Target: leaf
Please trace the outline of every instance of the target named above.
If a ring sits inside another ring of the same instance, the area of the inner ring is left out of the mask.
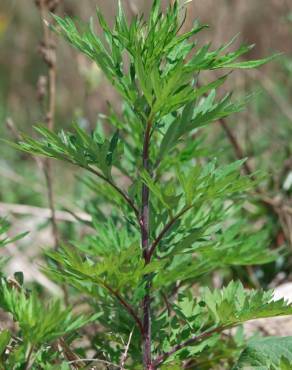
[[[113,164],[120,168],[120,164],[117,153],[119,149],[119,142],[120,140],[119,131],[116,131],[111,140],[103,139],[95,133],[94,135],[90,135],[78,125],[74,125],[74,132],[66,132],[62,131],[57,134],[49,130],[43,126],[37,126],[36,129],[42,136],[42,140],[35,140],[23,135],[23,141],[18,144],[18,148],[23,151],[61,160],[74,164],[86,169],[93,165],[99,168],[105,177],[109,179],[111,178],[111,171]]]
[[[44,305],[37,297],[34,292],[28,296],[24,290],[18,291],[13,288],[11,290],[2,278],[0,290],[0,305],[6,312],[10,312],[12,315],[14,320],[17,321],[21,329],[24,340],[28,343],[39,345],[43,344],[45,342],[51,342],[64,335],[75,331],[87,324],[93,321],[95,321],[101,314],[95,314],[90,317],[78,316],[73,316],[70,308],[64,309],[59,301],[51,301],[48,305]]]
[[[235,370],[248,369],[263,369],[261,370],[270,369],[279,369],[284,368],[284,363],[288,362],[291,366],[292,360],[292,337],[267,337],[265,338],[259,338],[252,340],[250,340],[246,348],[245,348],[240,356],[239,361],[233,369]]]
[[[27,235],[28,235],[28,232],[26,232],[19,234],[14,237],[7,237],[6,234],[8,231],[10,227],[10,226],[9,222],[5,219],[0,217],[0,247],[3,247],[9,244],[19,240],[23,238]],[[4,233],[4,238],[1,239],[1,235],[3,235]]]
[[[279,54],[276,54],[266,58],[258,60],[254,60],[241,62],[235,63],[225,63],[221,65],[223,66],[219,66],[216,68],[225,68],[244,69],[248,69],[257,68],[265,64],[266,64],[282,55],[282,53],[277,53]]]
[[[240,282],[231,282],[227,287],[222,289],[223,290],[216,289],[212,292],[208,289],[205,290],[205,294],[203,296],[203,300],[209,309],[214,321],[224,326],[227,325],[237,325],[243,322],[259,318],[280,316],[292,314],[292,305],[287,303],[282,299],[277,301],[273,301],[273,292],[269,291],[265,292],[261,290],[245,290]]]
[[[137,75],[143,93],[150,107],[152,106],[152,102],[153,100],[151,90],[152,90],[151,81],[148,76],[144,67],[143,62],[141,56],[137,54],[135,62],[135,70],[137,71]]]
[[[174,121],[173,122],[169,127],[164,136],[161,143],[159,155],[159,159],[162,159],[171,148],[176,142],[181,135],[180,136],[181,127],[183,124],[187,124],[192,118],[195,105],[195,104],[196,103],[193,102],[186,104],[183,110],[179,119]]]
[[[8,330],[4,330],[0,332],[0,357],[5,352],[6,348],[10,341],[11,337],[11,335],[9,331]]]
[[[162,140],[159,155],[159,159],[161,159],[175,146],[179,143],[179,140],[183,135],[190,134],[193,130],[219,120],[233,113],[240,112],[244,106],[244,102],[231,103],[231,94],[227,95],[219,101],[215,103],[215,90],[212,90],[207,97],[202,98],[196,105],[194,101],[186,104],[179,117],[170,124]],[[219,81],[214,81],[220,83],[226,78],[224,77]]]

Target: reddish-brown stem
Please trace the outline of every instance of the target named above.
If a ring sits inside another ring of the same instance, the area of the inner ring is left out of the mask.
[[[152,365],[151,340],[151,304],[150,289],[151,285],[150,281],[147,281],[146,286],[146,293],[144,297],[142,302],[143,316],[143,327],[142,346],[143,360],[144,368],[148,370],[154,369]],[[141,232],[141,239],[143,256],[145,261],[146,265],[150,263],[151,258],[149,252],[149,189],[147,185],[143,183],[142,188],[142,202],[140,222]],[[149,151],[152,123],[150,119],[147,124],[144,136],[143,153],[143,169],[149,173]],[[145,276],[145,279],[148,280],[148,276]]]
[[[140,224],[141,228],[142,246],[144,258],[146,263],[150,262],[148,254],[149,250],[149,189],[147,185],[143,183],[142,190],[142,202],[141,217]],[[152,125],[150,121],[147,125],[144,138],[143,153],[143,166],[144,170],[149,171],[149,153],[150,137]]]
[[[201,334],[194,336],[183,342],[175,346],[170,350],[169,351],[164,353],[154,360],[153,364],[154,368],[159,366],[166,360],[171,356],[180,350],[191,345],[193,345],[204,340],[217,333],[219,333],[229,328],[228,326],[224,327],[221,327],[212,329]]]
[[[162,291],[161,294],[166,306],[167,312],[170,317],[171,314],[171,307],[170,303],[166,294]]]
[[[152,363],[151,342],[151,299],[150,294],[151,282],[147,280],[146,289],[146,293],[144,297],[142,302],[143,316],[143,325],[142,346],[143,362],[145,370],[154,370],[154,367]],[[141,238],[143,256],[145,261],[146,265],[150,263],[151,259],[149,248],[149,197],[150,195],[148,186],[144,183],[142,186],[142,202],[140,218]],[[152,124],[151,119],[148,120],[144,136],[143,152],[142,156],[143,162],[143,169],[149,173],[149,151],[151,134]],[[148,276],[145,276],[145,279],[148,280]]]

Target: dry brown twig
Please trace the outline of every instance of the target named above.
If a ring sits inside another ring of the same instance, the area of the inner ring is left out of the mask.
[[[129,336],[128,341],[126,345],[124,353],[122,355],[120,363],[120,370],[125,370],[125,365],[128,355],[129,347],[132,339],[133,331],[132,331]]]
[[[39,52],[48,69],[47,81],[44,76],[40,76],[38,87],[39,87],[38,96],[43,107],[48,130],[53,130],[55,126],[56,100],[56,44],[55,39],[45,20],[49,12],[55,12],[61,0],[36,0],[36,5],[39,9],[42,22],[43,36],[43,40],[39,47]],[[50,159],[46,159],[44,162],[44,172],[47,185],[49,207],[51,211],[51,217],[52,231],[54,239],[54,249],[58,250],[60,241],[56,215],[53,187],[52,167]],[[85,364],[81,361],[79,362],[79,358],[68,346],[62,338],[57,342],[61,348],[65,358],[69,361],[78,361],[75,365],[71,365],[75,368],[83,368]],[[66,286],[62,286],[65,302],[68,306],[68,295]],[[44,103],[45,92],[44,89],[47,86],[48,91],[47,104]]]
[[[37,95],[43,99],[40,102],[43,106],[46,122],[49,130],[53,130],[55,125],[56,101],[56,44],[54,36],[45,21],[49,11],[54,12],[59,4],[61,0],[37,0],[36,5],[39,9],[42,23],[43,35],[43,40],[39,47],[39,52],[48,69],[48,100],[46,105],[43,100],[45,95],[44,91],[39,91]],[[44,160],[44,173],[47,186],[49,207],[51,211],[51,222],[54,241],[54,248],[56,251],[59,247],[60,241],[57,223],[54,196],[53,185],[52,168],[51,161],[49,158]],[[68,299],[67,288],[63,285],[64,299],[66,304],[68,304]],[[42,76],[40,78],[44,80],[46,78]]]
[[[232,131],[229,127],[227,123],[224,119],[220,119],[219,121],[227,137],[232,145],[237,158],[238,159],[240,160],[245,158],[245,156],[243,152],[243,150],[240,145]],[[244,170],[247,175],[251,176],[252,174],[252,170],[247,161],[245,161],[243,165]]]
[[[27,205],[21,204],[16,204],[6,203],[0,202],[0,215],[10,213],[18,215],[23,215],[34,216],[40,218],[51,219],[51,210],[48,208],[44,208]],[[84,212],[77,212],[56,210],[55,216],[57,221],[72,222],[76,222],[80,221],[85,222],[91,222],[92,220],[91,216]]]
[[[84,361],[81,360],[71,349],[64,340],[65,339],[61,338],[58,343],[60,346],[64,356],[69,363],[71,363],[74,368],[77,369],[84,369],[85,365]]]
[[[278,106],[281,112],[291,121],[292,121],[292,110],[287,100],[277,93],[277,84],[262,72],[259,70],[249,70],[251,71],[247,71],[247,75],[251,77],[254,81],[255,80],[260,83],[267,93],[274,101]]]
[[[48,69],[48,77],[40,76],[38,84],[38,97],[43,106],[46,122],[49,130],[53,130],[55,125],[56,99],[56,48],[54,36],[45,23],[45,19],[48,13],[55,11],[60,2],[59,0],[37,0],[36,4],[39,9],[42,22],[43,36],[43,40],[39,47],[39,52]],[[59,242],[59,235],[56,216],[53,187],[52,168],[50,159],[46,159],[44,162],[44,172],[47,185],[49,207],[51,211],[51,217],[52,229],[54,240],[54,248],[58,250]],[[45,91],[46,86],[48,91],[48,101],[47,105],[44,103]]]
[[[9,116],[6,120],[5,124],[7,128],[11,133],[14,138],[18,141],[21,141],[22,139],[21,135],[18,130],[12,118],[10,117]],[[39,158],[35,156],[32,156],[32,157],[36,163],[39,169],[43,169],[43,167],[42,160]]]
[[[135,17],[137,15],[138,11],[137,5],[135,4],[133,0],[127,0],[128,7],[130,11],[132,17]]]
[[[266,207],[270,208],[274,214],[278,216],[280,226],[287,241],[292,247],[292,235],[291,231],[292,217],[292,209],[289,205],[285,204],[285,200],[279,201],[270,197],[264,189],[257,187],[255,195],[259,197],[260,202]],[[245,158],[244,152],[239,142],[235,136],[225,120],[221,119],[219,122],[232,146],[234,150],[236,156],[238,160]],[[253,179],[253,171],[248,162],[246,161],[243,167],[245,173]]]
[[[92,358],[93,359],[82,359],[70,361],[69,360],[68,364],[74,364],[82,362],[82,363],[87,362],[98,363],[110,366],[115,368],[120,369],[120,365],[115,364],[105,360],[100,359],[96,359]]]

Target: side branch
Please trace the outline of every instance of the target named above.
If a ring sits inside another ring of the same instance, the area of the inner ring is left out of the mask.
[[[119,193],[128,204],[133,211],[134,211],[135,215],[139,221],[139,212],[133,201],[129,198],[127,194],[124,193],[122,189],[119,188],[116,184],[99,172],[93,168],[89,166],[87,167],[84,166],[83,168],[89,171],[98,177],[103,180],[107,183]]]
[[[159,366],[172,355],[184,348],[198,343],[208,338],[217,333],[219,333],[225,330],[230,328],[230,326],[226,326],[222,327],[218,327],[205,332],[196,336],[191,337],[191,338],[175,346],[170,350],[166,352],[161,355],[155,360],[154,361],[154,365],[155,367]]]
[[[168,222],[160,233],[154,241],[151,246],[149,252],[150,260],[153,255],[158,245],[163,238],[166,233],[168,232],[178,219],[182,216],[194,206],[191,205],[185,208],[176,215]]]
[[[105,283],[102,285],[117,299],[126,310],[132,317],[136,323],[142,335],[143,335],[143,326],[141,321],[134,309],[120,294],[111,287]]]

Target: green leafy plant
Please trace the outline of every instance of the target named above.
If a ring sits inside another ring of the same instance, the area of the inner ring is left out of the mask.
[[[19,291],[15,289],[10,289],[3,280],[1,288],[1,307],[7,312],[11,313],[15,321],[18,323],[23,341],[18,349],[10,359],[5,362],[13,368],[13,365],[21,365],[22,362],[29,366],[32,359],[33,351],[37,351],[46,343],[48,344],[58,339],[71,332],[74,332],[83,326],[96,319],[99,315],[95,315],[90,318],[81,317],[73,317],[70,308],[64,309],[60,301],[52,302],[47,306],[43,305],[35,294],[26,294],[23,290]],[[4,342],[7,346],[7,332],[2,332]]]
[[[87,171],[82,180],[95,194],[99,209],[91,213],[93,234],[80,241],[72,241],[71,245],[60,245],[58,250],[47,254],[51,262],[45,269],[46,273],[61,284],[67,284],[88,297],[92,305],[96,308],[102,330],[97,334],[94,345],[103,355],[103,361],[123,367],[125,362],[130,369],[181,369],[188,364],[194,368],[206,368],[224,363],[241,369],[248,355],[260,346],[261,341],[249,343],[236,365],[242,346],[233,341],[234,356],[226,355],[224,332],[251,319],[292,314],[292,306],[282,300],[274,302],[272,292],[247,290],[238,282],[230,282],[225,288],[212,290],[204,288],[207,277],[217,269],[223,270],[232,266],[266,263],[275,260],[280,252],[266,250],[267,240],[265,230],[255,234],[250,232],[241,216],[240,209],[245,200],[245,192],[253,187],[255,174],[243,177],[239,170],[245,161],[238,161],[221,167],[219,158],[211,158],[207,148],[203,150],[199,133],[202,128],[243,109],[246,101],[233,101],[230,93],[222,97],[217,91],[228,77],[230,69],[259,67],[274,57],[253,61],[239,61],[252,47],[244,45],[234,51],[229,51],[232,42],[211,51],[210,44],[199,47],[192,38],[207,27],[196,23],[189,32],[180,33],[182,23],[180,14],[183,10],[176,0],[163,14],[159,0],[154,0],[148,21],[138,16],[129,24],[120,5],[112,30],[98,9],[97,14],[104,35],[102,39],[94,33],[94,23],[78,26],[69,18],[54,17],[56,24],[53,29],[77,49],[96,62],[122,98],[122,114],[117,114],[113,108],[105,120],[114,129],[109,139],[105,135],[100,122],[95,131],[90,134],[75,124],[73,131],[55,133],[42,126],[35,128],[42,138],[34,139],[23,135],[23,141],[16,146],[26,152],[66,161]],[[36,330],[34,340],[47,341],[62,336],[89,321],[84,319],[73,320],[67,311],[61,312],[59,304],[50,306],[49,313],[41,323],[24,319],[32,311],[41,310],[33,295],[29,299],[22,293],[11,292],[4,287],[1,304],[19,323],[26,338],[26,325]],[[211,70],[224,71],[222,76],[205,84],[201,84],[201,74]],[[282,356],[276,359],[271,356],[271,364],[286,367],[285,349]],[[274,339],[282,349],[287,341]],[[124,178],[130,185],[124,186]]]
[[[0,287],[0,305],[1,309],[10,314],[17,325],[18,336],[14,334],[9,330],[2,330],[0,333],[0,369],[28,369],[32,367],[35,362],[38,362],[38,358],[48,345],[68,334],[75,332],[83,326],[96,320],[99,315],[98,313],[89,317],[72,315],[72,308],[64,308],[62,301],[51,301],[47,304],[42,303],[37,295],[26,290],[21,286],[23,282],[23,277],[21,273],[15,273],[15,279],[9,279],[1,278]],[[1,247],[24,237],[26,233],[11,238],[5,237],[0,240]],[[5,219],[0,219],[0,235],[5,235],[9,229],[9,224]]]

